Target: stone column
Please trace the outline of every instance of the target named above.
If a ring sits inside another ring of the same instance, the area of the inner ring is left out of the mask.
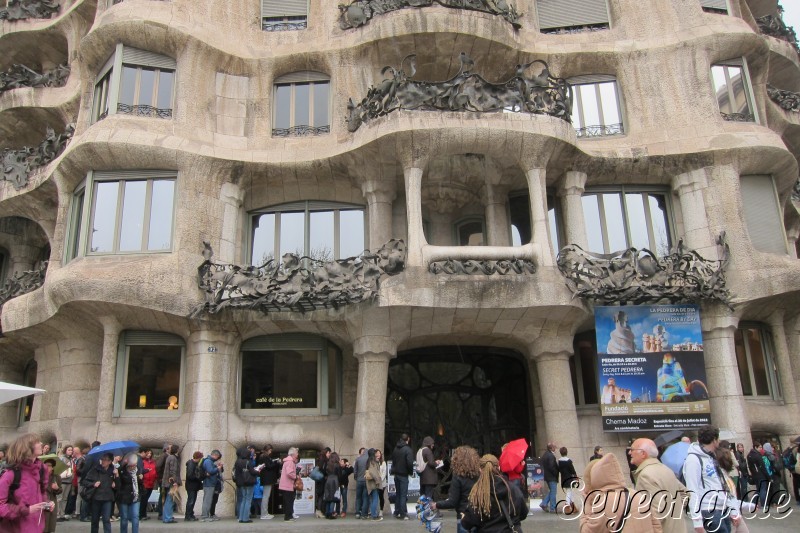
[[[768,320],[771,330],[775,350],[774,359],[783,399],[785,417],[781,417],[780,423],[782,427],[781,434],[788,435],[796,431],[800,425],[800,417],[798,417],[798,400],[792,370],[791,359],[784,322],[784,309],[776,309],[770,316]],[[797,437],[793,434],[792,438]]]
[[[353,439],[355,449],[362,446],[380,448],[384,445],[385,422],[385,412],[389,364],[390,360],[396,356],[397,350],[396,341],[390,337],[382,336],[364,336],[355,340],[353,351],[358,361],[358,378]]]
[[[791,373],[795,388],[795,394],[800,393],[800,356],[797,355],[800,354],[800,317],[797,317],[791,321],[786,329],[787,345],[790,356],[790,361]]]
[[[707,211],[703,192],[709,187],[705,168],[678,175],[673,177],[672,184],[673,189],[679,197],[684,228],[684,240],[688,248],[696,250],[704,257],[708,259],[718,259],[718,255],[715,240],[710,231]]]
[[[41,252],[39,248],[22,244],[14,244],[9,247],[9,261],[8,276],[18,275],[24,272],[32,270]]]
[[[243,200],[244,192],[238,185],[231,183],[224,183],[221,188],[220,195],[220,199],[223,204],[223,212],[222,231],[220,239],[220,247],[218,255],[218,261],[226,263],[239,263],[236,260],[236,244],[239,240],[237,237],[237,229],[240,218],[240,210]],[[250,264],[250,257],[244,259],[244,264]]]
[[[507,205],[508,193],[507,188],[492,184],[486,183],[486,195],[484,199],[485,205],[487,240],[489,246],[510,246],[510,224]]]
[[[798,259],[797,241],[800,237],[800,225],[794,225],[787,230],[787,238],[789,247],[788,254],[790,258]]]
[[[547,205],[546,194],[546,169],[542,168],[531,168],[526,172],[526,176],[528,184],[530,204],[532,229],[532,242],[538,244],[541,248],[542,256],[541,258],[542,266],[553,266],[555,263],[552,251],[552,247],[548,235]]]
[[[97,409],[97,421],[99,425],[112,423],[114,396],[116,381],[118,350],[120,333],[123,328],[114,316],[103,316],[98,318],[103,327],[103,346],[100,371],[100,379]]]
[[[582,457],[586,455],[583,442],[581,442],[569,363],[569,359],[573,354],[573,337],[560,336],[562,337],[541,337],[530,345],[529,353],[535,363],[540,387],[544,425],[540,430],[543,436],[542,442],[554,442],[558,447],[566,446],[573,457]]]
[[[706,374],[711,406],[711,420],[713,425],[730,430],[735,434],[734,442],[745,442],[745,449],[749,449],[751,441],[750,428],[746,405],[742,392],[736,356],[734,335],[738,325],[738,319],[719,303],[703,308],[701,316]]]
[[[377,250],[393,238],[392,231],[392,204],[396,196],[394,184],[389,182],[373,180],[368,180],[362,186],[362,191],[367,199],[369,214],[369,250]]]
[[[585,186],[587,179],[587,173],[576,171],[568,171],[559,189],[558,194],[561,199],[561,205],[565,232],[566,244],[575,244],[588,251],[588,242],[585,225],[582,203],[582,196],[585,190]],[[550,237],[554,239],[555,235]]]
[[[407,257],[406,261],[408,266],[422,266],[422,248],[426,243],[423,229],[421,189],[423,172],[422,168],[406,167],[404,173],[405,188],[407,207],[408,240],[407,247]]]

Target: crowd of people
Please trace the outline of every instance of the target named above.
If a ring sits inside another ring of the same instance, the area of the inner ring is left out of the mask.
[[[742,514],[746,511],[768,511],[771,506],[784,505],[778,494],[785,486],[800,506],[800,453],[797,446],[779,454],[769,442],[756,442],[747,454],[742,443],[734,447],[719,438],[719,430],[710,426],[699,429],[696,442],[686,442],[687,454],[679,473],[659,461],[659,449],[651,439],[635,439],[628,450],[628,461],[635,492],[630,492],[619,459],[597,445],[582,475],[578,474],[566,448],[550,443],[538,461],[548,490],[541,503],[543,512],[575,514],[579,498],[581,531],[604,533],[619,525],[622,533],[660,531],[675,533],[686,531],[682,512],[687,509],[695,531],[748,532]],[[420,492],[434,510],[449,509],[457,511],[457,533],[518,532],[529,511],[525,458],[534,452],[512,457],[504,447],[500,455],[483,454],[467,445],[451,451],[435,450],[434,438],[425,437],[415,455],[409,435],[403,434],[385,461],[381,450],[362,447],[353,463],[327,447],[318,454],[312,471],[301,472],[299,448],[291,447],[283,459],[273,456],[273,446],[247,446],[237,450],[231,478],[235,487],[236,518],[242,523],[276,518],[269,511],[273,487],[279,490],[284,522],[299,519],[294,508],[297,495],[305,490],[304,476],[314,479],[316,517],[331,520],[347,517],[350,478],[356,483],[354,513],[355,519],[382,521],[388,478],[394,478],[394,519],[408,520],[409,477],[419,476]],[[167,443],[156,455],[149,447],[121,453],[100,452],[99,442],[83,445],[66,445],[54,453],[33,434],[21,436],[0,454],[0,530],[12,533],[54,532],[58,521],[79,520],[90,523],[91,533],[111,532],[111,521],[118,521],[121,533],[138,533],[140,521],[148,520],[148,504],[156,491],[154,511],[164,524],[177,523],[176,512],[181,509],[185,521],[216,522],[216,505],[223,488],[224,464],[221,451],[194,452],[182,468],[179,446]],[[450,472],[448,495],[435,493],[443,469]],[[631,499],[627,505],[606,505],[611,497]],[[647,509],[670,509],[668,513],[652,513]],[[782,474],[791,473],[791,490]],[[559,480],[565,499],[559,501]],[[705,498],[710,492],[726,497]]]

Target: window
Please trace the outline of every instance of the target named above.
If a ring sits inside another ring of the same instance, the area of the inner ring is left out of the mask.
[[[306,71],[293,73],[279,78],[275,81],[273,136],[289,136],[318,135],[330,132],[330,114],[329,110],[330,88],[329,78],[325,75],[317,72]]]
[[[307,0],[262,0],[262,30],[271,32],[275,31],[302,30],[307,28],[308,4]]]
[[[4,248],[0,247],[0,291],[4,286],[5,282],[8,276],[8,272],[7,271],[9,267],[8,261],[9,259],[9,254]]]
[[[583,209],[589,250],[608,254],[634,247],[638,249],[646,248],[659,256],[668,255],[671,246],[669,194],[662,189],[623,187],[611,189],[600,188],[587,191],[582,198]]]
[[[615,77],[607,75],[593,75],[570,78],[568,82],[572,85],[573,95],[572,117],[577,136],[580,138],[612,135],[624,133],[620,102]]]
[[[710,13],[721,14],[728,14],[727,0],[700,0],[703,11]]]
[[[743,396],[760,396],[778,399],[782,396],[773,355],[771,332],[766,326],[755,323],[741,323],[735,334],[735,349]]]
[[[250,261],[252,265],[262,265],[273,258],[279,258],[287,252],[324,261],[356,256],[362,253],[366,247],[365,219],[363,206],[327,202],[303,201],[273,207],[253,213],[251,217],[251,232]]]
[[[609,28],[609,15],[606,0],[537,0],[536,5],[541,33],[568,33],[598,30]]]
[[[252,410],[253,414],[282,415],[305,414],[317,414],[324,415],[341,410],[341,352],[337,347],[323,338],[304,334],[288,334],[253,338],[243,342],[240,375],[240,410]]]
[[[110,114],[126,114],[140,116],[163,118],[171,118],[173,114],[174,100],[174,88],[176,64],[175,59],[118,44],[115,52],[100,71],[95,85],[92,114],[94,121],[101,120]]]
[[[485,224],[482,217],[471,217],[458,221],[455,225],[456,241],[458,246],[482,246],[486,245]]]
[[[158,414],[169,414],[169,411],[179,411],[183,398],[183,376],[185,344],[182,338],[169,333],[146,331],[125,331],[120,335],[117,370],[117,383],[114,408],[115,416],[126,415],[136,416]]]
[[[597,354],[596,337],[596,332],[592,330],[587,332],[577,334],[574,338],[573,349],[574,356],[570,360],[570,368],[576,405],[591,405],[598,404]]]
[[[759,251],[783,255],[787,253],[786,237],[782,221],[783,218],[772,177],[768,175],[740,176],[740,185],[744,218],[752,246]]]
[[[32,410],[35,395],[31,395],[20,399],[19,416],[18,423],[21,425],[30,421],[31,420]],[[36,386],[38,370],[38,365],[35,359],[31,359],[26,365],[23,374],[23,386],[35,388]]]
[[[529,196],[526,191],[513,193],[509,197],[509,205],[512,239],[512,246],[520,246],[531,242],[532,233]],[[563,245],[563,238],[561,232],[560,211],[556,197],[551,194],[547,194],[547,199],[549,234],[553,250],[557,254]]]
[[[176,172],[169,171],[141,170],[143,171],[91,172],[85,183],[79,186],[74,193],[69,220],[71,225],[66,250],[67,261],[81,255],[153,252],[170,252],[172,245]],[[91,195],[87,202],[87,190]]]
[[[755,122],[756,118],[753,105],[749,81],[745,61],[741,58],[725,61],[712,65],[711,70],[712,81],[720,112],[724,120],[730,121]]]

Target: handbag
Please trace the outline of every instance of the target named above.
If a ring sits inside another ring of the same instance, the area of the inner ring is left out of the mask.
[[[312,470],[309,475],[310,478],[316,482],[320,482],[324,480],[325,476],[324,475],[318,466],[315,466]]]
[[[295,478],[294,483],[294,490],[300,492],[304,491],[304,484],[301,477],[299,477],[299,476]]]
[[[507,522],[509,527],[509,530],[513,533],[522,533],[521,529],[517,525],[513,523],[511,519],[506,505],[504,501],[500,501],[499,503],[501,511]]]

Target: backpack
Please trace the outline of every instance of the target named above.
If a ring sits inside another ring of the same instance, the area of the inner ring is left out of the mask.
[[[1,470],[0,473],[0,479],[9,470],[13,472],[13,480],[9,486],[7,500],[10,503],[13,499],[16,491],[20,486],[21,482],[21,469],[16,468],[12,467],[8,467]]]
[[[193,479],[198,480],[196,481],[202,482],[210,476],[206,469],[205,469],[204,465],[208,458],[205,458],[199,462],[201,463],[196,464],[193,474]]]
[[[762,460],[765,467],[766,474],[770,477],[772,477],[774,473],[773,470],[771,462],[768,457],[765,455],[763,457],[762,455]]]
[[[189,459],[186,463],[186,473],[185,480],[193,480],[201,482],[206,478],[205,471],[202,465],[203,461],[199,463],[195,462],[193,459]]]
[[[792,448],[787,448],[782,455],[782,459],[783,465],[786,469],[790,470],[794,470],[797,463],[796,455],[792,452]]]
[[[694,454],[687,454],[687,456],[682,467],[681,466],[680,474],[676,476],[682,485],[687,486],[684,471],[685,473],[685,469],[686,461],[690,455],[694,455],[697,459],[700,464],[701,468],[701,474],[700,478],[702,487],[705,488],[705,481],[702,474],[702,461],[700,457]]]
[[[420,448],[416,455],[416,463],[415,468],[417,472],[421,474],[427,466],[424,461],[423,454],[424,448]]]

